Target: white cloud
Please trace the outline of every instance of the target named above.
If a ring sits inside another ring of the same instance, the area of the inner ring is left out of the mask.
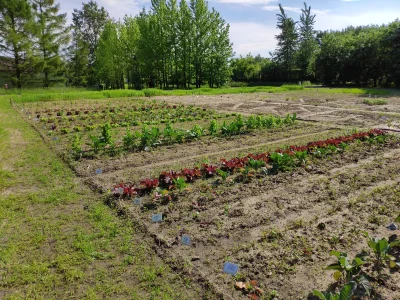
[[[134,16],[140,12],[142,8],[144,3],[149,1],[126,0],[99,0],[97,1],[99,5],[99,6],[103,6],[109,13],[109,15],[113,18],[117,20],[120,19],[122,20],[125,15],[130,15]]]
[[[247,5],[257,5],[273,3],[279,1],[277,0],[217,0],[217,2],[224,3],[236,4]]]
[[[398,17],[398,13],[394,10],[392,11],[376,11],[372,12],[360,13],[352,15],[346,15],[328,14],[322,18],[316,17],[316,22],[315,26],[317,30],[340,30],[352,25],[352,26],[371,25],[371,24],[378,25],[387,24],[393,21]]]
[[[250,22],[231,22],[230,25],[230,37],[236,56],[245,55],[251,52],[253,56],[254,55],[260,54],[264,57],[269,57],[269,51],[274,52],[276,45],[275,35],[279,34],[279,30],[274,27],[276,26],[268,26],[260,23]]]
[[[286,11],[293,12],[301,14],[302,12],[302,8],[295,7],[291,7],[283,6],[283,9]],[[311,8],[311,12],[314,14],[326,14],[330,12],[332,11],[327,9],[325,10],[315,9]],[[261,9],[268,11],[279,11],[279,7],[278,6],[274,6],[270,5],[269,6],[265,6]]]

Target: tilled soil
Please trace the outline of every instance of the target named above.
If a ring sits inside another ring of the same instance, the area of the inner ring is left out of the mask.
[[[323,269],[335,260],[328,254],[332,250],[348,252],[352,258],[355,253],[367,248],[367,243],[361,232],[366,231],[374,236],[387,237],[400,231],[390,232],[385,227],[398,215],[400,200],[400,143],[394,138],[384,145],[352,144],[345,152],[319,159],[313,158],[303,167],[289,172],[272,175],[257,175],[244,183],[233,175],[224,182],[213,180],[200,180],[191,185],[189,190],[179,193],[175,202],[159,203],[150,195],[143,197],[141,206],[134,206],[131,200],[118,200],[107,196],[120,212],[133,218],[155,241],[153,247],[166,262],[191,278],[201,278],[205,285],[212,286],[216,297],[227,299],[247,299],[245,295],[233,288],[236,280],[257,280],[268,300],[268,293],[276,289],[279,299],[306,299],[313,289],[324,290],[335,287],[332,272]],[[316,90],[278,94],[261,93],[255,94],[209,96],[160,97],[156,99],[173,103],[193,104],[223,112],[239,112],[243,114],[271,114],[283,116],[295,113],[301,121],[291,127],[260,131],[234,138],[207,138],[180,145],[163,146],[155,149],[113,157],[99,157],[70,163],[80,177],[94,189],[106,193],[116,184],[122,182],[138,183],[141,179],[157,177],[160,171],[177,170],[206,162],[218,163],[220,159],[246,155],[250,152],[269,151],[289,145],[302,145],[308,142],[346,134],[351,129],[386,128],[399,131],[400,115],[400,98],[386,97],[388,105],[368,106],[362,102],[367,96],[320,93]],[[373,299],[400,299],[399,271],[392,273],[384,283],[372,280]],[[239,264],[239,275],[235,278],[222,272],[225,260]],[[38,123],[30,121],[59,154],[65,152],[64,144],[51,141]],[[162,223],[152,223],[151,218],[154,213],[163,213]],[[191,246],[182,245],[180,239],[182,234],[190,235]],[[83,107],[103,105],[105,101],[85,101]],[[95,175],[95,170],[100,168],[103,174]],[[39,109],[45,110],[49,103]]]
[[[324,290],[334,281],[329,272],[322,269],[333,261],[328,252],[333,249],[352,254],[367,247],[366,241],[360,232],[367,231],[374,236],[387,236],[391,233],[383,226],[390,223],[396,215],[399,202],[400,144],[396,141],[380,147],[376,146],[356,145],[341,155],[334,155],[328,160],[316,160],[310,164],[311,170],[298,169],[292,174],[284,173],[265,177],[255,178],[248,183],[213,185],[213,182],[195,184],[191,191],[180,194],[177,201],[162,205],[155,204],[151,196],[143,198],[144,208],[140,209],[127,200],[118,201],[118,206],[130,215],[143,221],[149,231],[163,241],[165,247],[189,261],[197,269],[206,274],[208,279],[222,289],[224,296],[241,299],[241,294],[233,289],[234,280],[221,272],[223,263],[228,260],[240,265],[240,275],[249,280],[257,280],[265,290],[277,290],[282,299],[303,299],[315,288]],[[380,287],[377,291],[387,300],[390,295],[400,297],[400,286],[395,282],[400,278],[397,272],[388,283],[391,289]],[[192,238],[192,246],[181,245],[180,236],[183,232]],[[151,223],[151,216],[155,213],[162,213],[165,219],[163,223]],[[318,224],[324,224],[324,229],[319,229]]]

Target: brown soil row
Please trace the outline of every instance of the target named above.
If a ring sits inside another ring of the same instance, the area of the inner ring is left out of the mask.
[[[227,259],[240,264],[240,273],[248,279],[257,279],[265,289],[276,289],[284,299],[304,298],[314,288],[325,289],[333,280],[322,268],[332,261],[328,254],[331,249],[352,252],[366,247],[365,239],[360,237],[360,231],[366,230],[372,234],[385,236],[389,234],[383,226],[394,217],[398,203],[400,162],[400,145],[396,143],[380,147],[361,147],[343,155],[338,155],[329,160],[314,163],[312,172],[308,173],[303,170],[298,170],[292,175],[283,173],[260,181],[253,180],[248,184],[240,184],[223,191],[214,188],[214,193],[200,192],[204,184],[193,187],[193,192],[181,196],[177,203],[142,212],[125,201],[118,203],[134,217],[142,220],[153,234],[159,239],[165,241],[165,245],[181,255],[186,262],[191,260],[194,267],[204,272],[213,283],[224,288],[224,293],[227,297],[240,298],[240,294],[234,291],[232,278],[221,273],[222,264]],[[190,235],[193,241],[192,247],[181,246],[179,242],[179,236],[182,231]],[[150,216],[156,212],[162,212],[168,219],[160,224],[150,223]],[[270,242],[268,236],[274,231],[278,235],[277,239]],[[193,202],[205,207],[205,210],[197,210],[193,208]],[[334,246],[329,242],[336,235],[340,240]],[[388,284],[396,290],[395,275]],[[323,230],[318,229],[318,223],[325,223],[327,227]],[[387,296],[388,290],[383,287],[382,293]],[[386,191],[380,199],[378,191]],[[394,149],[383,155],[384,150]]]

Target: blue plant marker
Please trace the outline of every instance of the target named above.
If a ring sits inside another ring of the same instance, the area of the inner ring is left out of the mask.
[[[57,141],[58,139],[58,137],[53,137],[52,139],[53,141]]]
[[[95,174],[98,175],[102,174],[102,169],[100,168],[98,169],[96,169]]]
[[[232,275],[236,275],[239,269],[239,266],[236,264],[231,263],[229,262],[225,262],[224,265],[223,269],[224,273],[227,273]]]
[[[162,214],[154,214],[156,215],[152,215],[152,222],[154,223],[158,222],[162,222]]]
[[[135,198],[133,201],[133,205],[138,206],[142,205],[141,204],[141,198]]]
[[[190,245],[191,243],[191,238],[187,235],[182,235],[181,241],[183,245]]]

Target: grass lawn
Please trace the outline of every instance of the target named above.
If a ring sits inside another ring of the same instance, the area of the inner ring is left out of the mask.
[[[129,220],[119,217],[80,181],[72,172],[43,142],[38,133],[31,128],[11,107],[8,100],[0,97],[0,299],[63,299],[68,298],[91,299],[194,299],[199,296],[198,289],[188,278],[184,280],[163,263],[149,247],[150,243]]]

